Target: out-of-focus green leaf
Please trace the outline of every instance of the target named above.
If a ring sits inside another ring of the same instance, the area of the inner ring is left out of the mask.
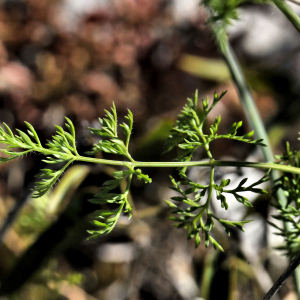
[[[206,58],[201,57],[187,54],[182,54],[176,66],[181,70],[191,74],[198,77],[219,82],[227,82],[231,80],[231,75],[229,70],[224,60],[220,59],[216,59]]]

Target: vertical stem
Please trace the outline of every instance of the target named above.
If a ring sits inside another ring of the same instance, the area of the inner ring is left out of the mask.
[[[200,285],[201,287],[201,298],[204,299],[210,299],[210,293],[212,286],[213,278],[216,272],[216,268],[215,265],[220,254],[220,252],[216,251],[212,251],[207,253],[204,260],[204,265],[202,275],[202,280]]]
[[[131,213],[133,214],[135,211],[134,203],[133,203],[130,193],[130,187],[133,175],[134,174],[130,174],[127,181],[127,184],[125,192],[126,196],[125,198],[126,206],[132,207],[131,208]]]
[[[120,185],[122,192],[126,193],[127,194],[126,198],[126,202],[130,205],[131,209],[132,215],[135,216],[136,211],[135,207],[130,190],[130,186],[132,178],[132,174],[130,174],[128,179],[126,180],[121,181]]]
[[[231,257],[229,264],[229,287],[228,296],[228,300],[234,300],[238,298],[238,292],[237,294],[238,288],[238,272],[237,261],[236,257]]]
[[[272,1],[278,8],[289,20],[300,33],[300,19],[299,17],[284,0],[272,0]]]
[[[257,109],[253,98],[249,88],[246,83],[246,81],[242,71],[233,51],[228,41],[226,47],[222,47],[222,53],[230,70],[232,77],[238,91],[240,98],[242,104],[248,121],[250,125],[255,131],[255,137],[263,139],[267,147],[262,147],[264,158],[266,162],[273,162],[273,155],[271,150],[268,136],[263,123]]]
[[[291,8],[284,0],[272,0],[273,2],[277,7],[289,20],[294,26],[296,30],[300,33],[300,18]],[[294,268],[295,272],[294,271],[295,277],[295,283],[298,296],[298,299],[300,299],[300,278],[299,267],[298,269],[296,265]],[[300,260],[298,258],[297,265],[299,265]],[[297,260],[295,259],[291,264],[295,261]],[[297,257],[300,255],[298,254],[296,257]]]
[[[205,205],[207,208],[209,213],[209,204],[211,200],[213,191],[214,189],[214,166],[212,166],[211,169],[210,180],[209,189],[207,201]]]
[[[227,39],[220,41],[216,32],[216,25],[212,25],[212,29],[215,34],[217,42],[222,53],[230,70],[232,77],[237,89],[248,121],[251,126],[255,131],[256,138],[262,138],[267,146],[262,148],[265,161],[273,162],[273,154],[270,145],[267,133],[264,126],[257,109],[253,98],[242,71],[233,51]],[[282,190],[280,188],[276,195],[277,200],[280,205],[284,207],[287,205],[287,200]],[[296,288],[297,293],[300,300],[300,276],[299,271],[297,268],[294,273],[294,280]],[[271,173],[272,183],[280,176],[278,171],[273,170]],[[289,223],[284,222],[284,226],[288,231],[291,227]],[[290,260],[294,259],[290,254]],[[278,2],[276,1],[282,2],[281,0],[272,0]]]
[[[273,162],[273,155],[270,144],[268,136],[255,104],[254,100],[251,93],[239,64],[231,47],[227,40],[226,43],[222,40],[222,47],[220,48],[232,75],[232,78],[235,84],[239,94],[241,102],[243,106],[246,117],[250,125],[255,131],[255,137],[263,139],[267,147],[262,147],[265,162]],[[281,190],[277,195],[278,201],[282,206],[286,206],[287,202],[286,198]],[[279,173],[276,170],[271,172],[272,181],[274,182],[279,177]]]
[[[203,141],[205,150],[211,162],[215,162],[214,161],[213,157],[210,151],[209,144],[203,134],[202,127],[203,126],[195,126],[194,128],[198,133]],[[209,191],[207,201],[205,205],[207,209],[209,209],[209,205],[212,195],[214,187],[214,166],[212,165],[211,169],[210,180]]]

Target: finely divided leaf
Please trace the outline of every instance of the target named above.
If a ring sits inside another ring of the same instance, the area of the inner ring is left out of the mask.
[[[128,147],[133,126],[133,116],[130,110],[128,110],[128,116],[125,117],[127,122],[120,125],[125,136],[125,142],[118,137],[117,113],[114,103],[111,109],[111,114],[109,111],[105,110],[106,113],[104,118],[99,120],[102,129],[89,128],[92,134],[100,136],[102,139],[97,143],[93,145],[92,151],[87,152],[87,154],[95,154],[103,151],[104,152],[113,154],[117,154],[125,156],[131,160],[131,157],[128,151]]]

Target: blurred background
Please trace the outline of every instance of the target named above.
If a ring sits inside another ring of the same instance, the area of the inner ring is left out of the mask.
[[[25,130],[24,121],[32,123],[44,144],[55,132],[55,125],[64,126],[64,115],[75,123],[79,153],[90,150],[94,140],[87,127],[97,127],[98,118],[115,102],[121,123],[129,107],[134,116],[134,129],[131,145],[131,154],[137,161],[170,161],[176,156],[175,152],[163,155],[163,142],[187,98],[192,97],[197,89],[201,98],[228,90],[227,94],[210,115],[210,123],[218,114],[222,116],[220,132],[226,132],[233,122],[243,120],[245,133],[251,130],[247,124],[235,87],[210,31],[205,10],[192,0],[0,0],[0,121],[7,123],[10,127]],[[0,166],[0,280],[2,287],[1,300],[156,300],[261,299],[288,264],[288,260],[273,248],[281,245],[282,241],[265,222],[275,212],[269,205],[270,195],[248,196],[254,207],[249,210],[229,199],[229,211],[223,211],[215,201],[214,208],[221,217],[236,220],[243,218],[256,220],[245,226],[246,233],[232,232],[230,238],[216,229],[214,233],[225,250],[223,254],[202,244],[195,250],[194,241],[187,241],[185,231],[176,229],[168,219],[169,210],[162,200],[175,196],[169,188],[169,174],[176,174],[176,169],[144,169],[154,182],[147,186],[138,181],[133,181],[131,194],[135,207],[135,217],[129,221],[125,215],[110,235],[88,242],[89,214],[99,208],[87,201],[110,176],[114,169],[110,166],[73,164],[50,193],[40,199],[31,199],[34,177],[45,164],[38,155],[31,155]],[[297,140],[300,108],[300,40],[298,32],[274,6],[246,4],[240,8],[240,19],[228,28],[231,43],[253,92],[259,110],[268,131],[274,153],[279,154],[288,140],[294,148],[299,147]],[[219,141],[212,145],[215,159],[262,160],[261,152],[253,146],[231,141]],[[216,179],[229,178],[234,182],[243,176],[254,182],[264,174],[258,171],[246,169],[224,168],[216,171]],[[293,281],[289,280],[274,299],[295,300]],[[191,168],[189,175],[193,180],[206,181],[207,169]],[[198,153],[197,160],[205,159],[204,153]],[[294,11],[300,13],[300,6],[293,5]]]

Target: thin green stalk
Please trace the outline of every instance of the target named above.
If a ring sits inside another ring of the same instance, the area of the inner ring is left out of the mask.
[[[300,169],[295,167],[268,162],[268,163],[253,162],[237,161],[218,161],[213,159],[212,157],[210,161],[199,161],[177,162],[150,162],[130,161],[109,160],[90,157],[78,156],[72,155],[69,159],[68,163],[64,166],[63,171],[67,168],[68,165],[74,161],[80,161],[84,162],[101,164],[106,165],[114,165],[127,167],[131,168],[146,167],[191,167],[195,166],[204,167],[225,166],[248,167],[262,169],[266,169],[277,170],[291,173],[296,174],[300,174]],[[51,154],[55,155],[60,153],[51,150]],[[211,154],[208,148],[208,152],[211,157]],[[43,153],[43,152],[38,150],[35,152],[39,152]]]
[[[204,265],[202,274],[201,287],[200,292],[201,290],[201,298],[204,299],[210,299],[210,292],[212,288],[213,278],[216,272],[217,267],[216,269],[217,260],[220,254],[220,252],[215,251],[211,251],[206,254],[204,261]]]
[[[255,134],[256,138],[261,138],[267,146],[262,149],[265,161],[269,162],[273,162],[273,155],[270,144],[268,136],[263,123],[258,112],[253,98],[242,71],[233,51],[230,45],[227,40],[222,42],[222,47],[221,42],[217,40],[220,45],[220,49],[226,61],[231,73],[234,82],[236,86],[239,93],[241,102],[243,106],[247,119],[251,127],[255,130]],[[278,201],[282,206],[286,206],[287,202],[286,198],[280,189],[277,195]],[[273,182],[279,178],[279,172],[272,172],[271,177]],[[213,30],[216,31],[216,27],[215,29],[213,25]]]
[[[241,102],[243,106],[246,116],[251,128],[255,129],[255,137],[262,139],[267,146],[262,149],[265,161],[270,162],[274,160],[270,145],[268,136],[256,106],[250,90],[247,84],[244,76],[239,64],[231,47],[228,41],[226,47],[223,46],[221,50],[224,57],[230,70],[233,80],[239,93]],[[224,40],[223,43],[224,46]]]
[[[116,165],[128,167],[128,166],[136,168],[141,167],[192,167],[196,166],[201,167],[226,166],[245,167],[263,169],[267,169],[278,170],[295,174],[300,174],[300,169],[296,167],[272,163],[251,162],[239,161],[220,161],[216,160],[208,161],[200,161],[178,162],[145,162],[137,161],[131,162],[125,161],[107,160],[85,157],[82,156],[78,157],[74,157],[74,160],[79,161],[94,163],[110,165]]]
[[[300,19],[299,17],[291,8],[285,1],[281,0],[272,0],[272,1],[281,11],[289,20],[300,33]]]
[[[273,2],[289,20],[293,25],[300,34],[300,19],[299,17],[284,0],[272,0]],[[295,277],[295,283],[298,296],[298,299],[300,299],[300,275],[299,268],[295,268],[295,273],[294,271]]]
[[[127,197],[130,192],[130,187],[133,175],[134,174],[130,174],[128,178],[127,183],[126,189],[124,194],[126,195],[124,203],[126,202],[127,205],[131,206],[131,205],[128,200]]]
[[[218,40],[218,36],[216,33],[217,28],[215,24],[212,28],[215,34],[217,42],[230,70],[233,80],[238,90],[245,114],[250,125],[255,131],[256,138],[263,139],[267,147],[262,148],[265,161],[269,162],[273,162],[273,155],[268,136],[255,104],[255,103],[242,71],[233,51],[227,39],[222,41]],[[300,24],[299,17],[296,18],[294,12],[288,7],[284,1],[278,0],[272,0],[286,15],[300,32]],[[279,204],[284,207],[287,205],[287,200],[282,190],[280,188],[277,192],[276,197]],[[295,270],[294,275],[295,283],[298,296],[300,300],[300,277],[299,270]],[[271,178],[274,183],[280,176],[279,172],[277,172],[280,168],[273,168],[271,174]],[[284,226],[287,230],[291,227],[289,223],[284,222]],[[294,257],[290,256],[290,260]],[[282,168],[281,171],[285,171]]]
[[[207,200],[205,204],[205,206],[209,211],[209,204],[211,200],[213,191],[214,189],[214,166],[212,166],[211,169],[210,181],[209,188],[208,196]]]

